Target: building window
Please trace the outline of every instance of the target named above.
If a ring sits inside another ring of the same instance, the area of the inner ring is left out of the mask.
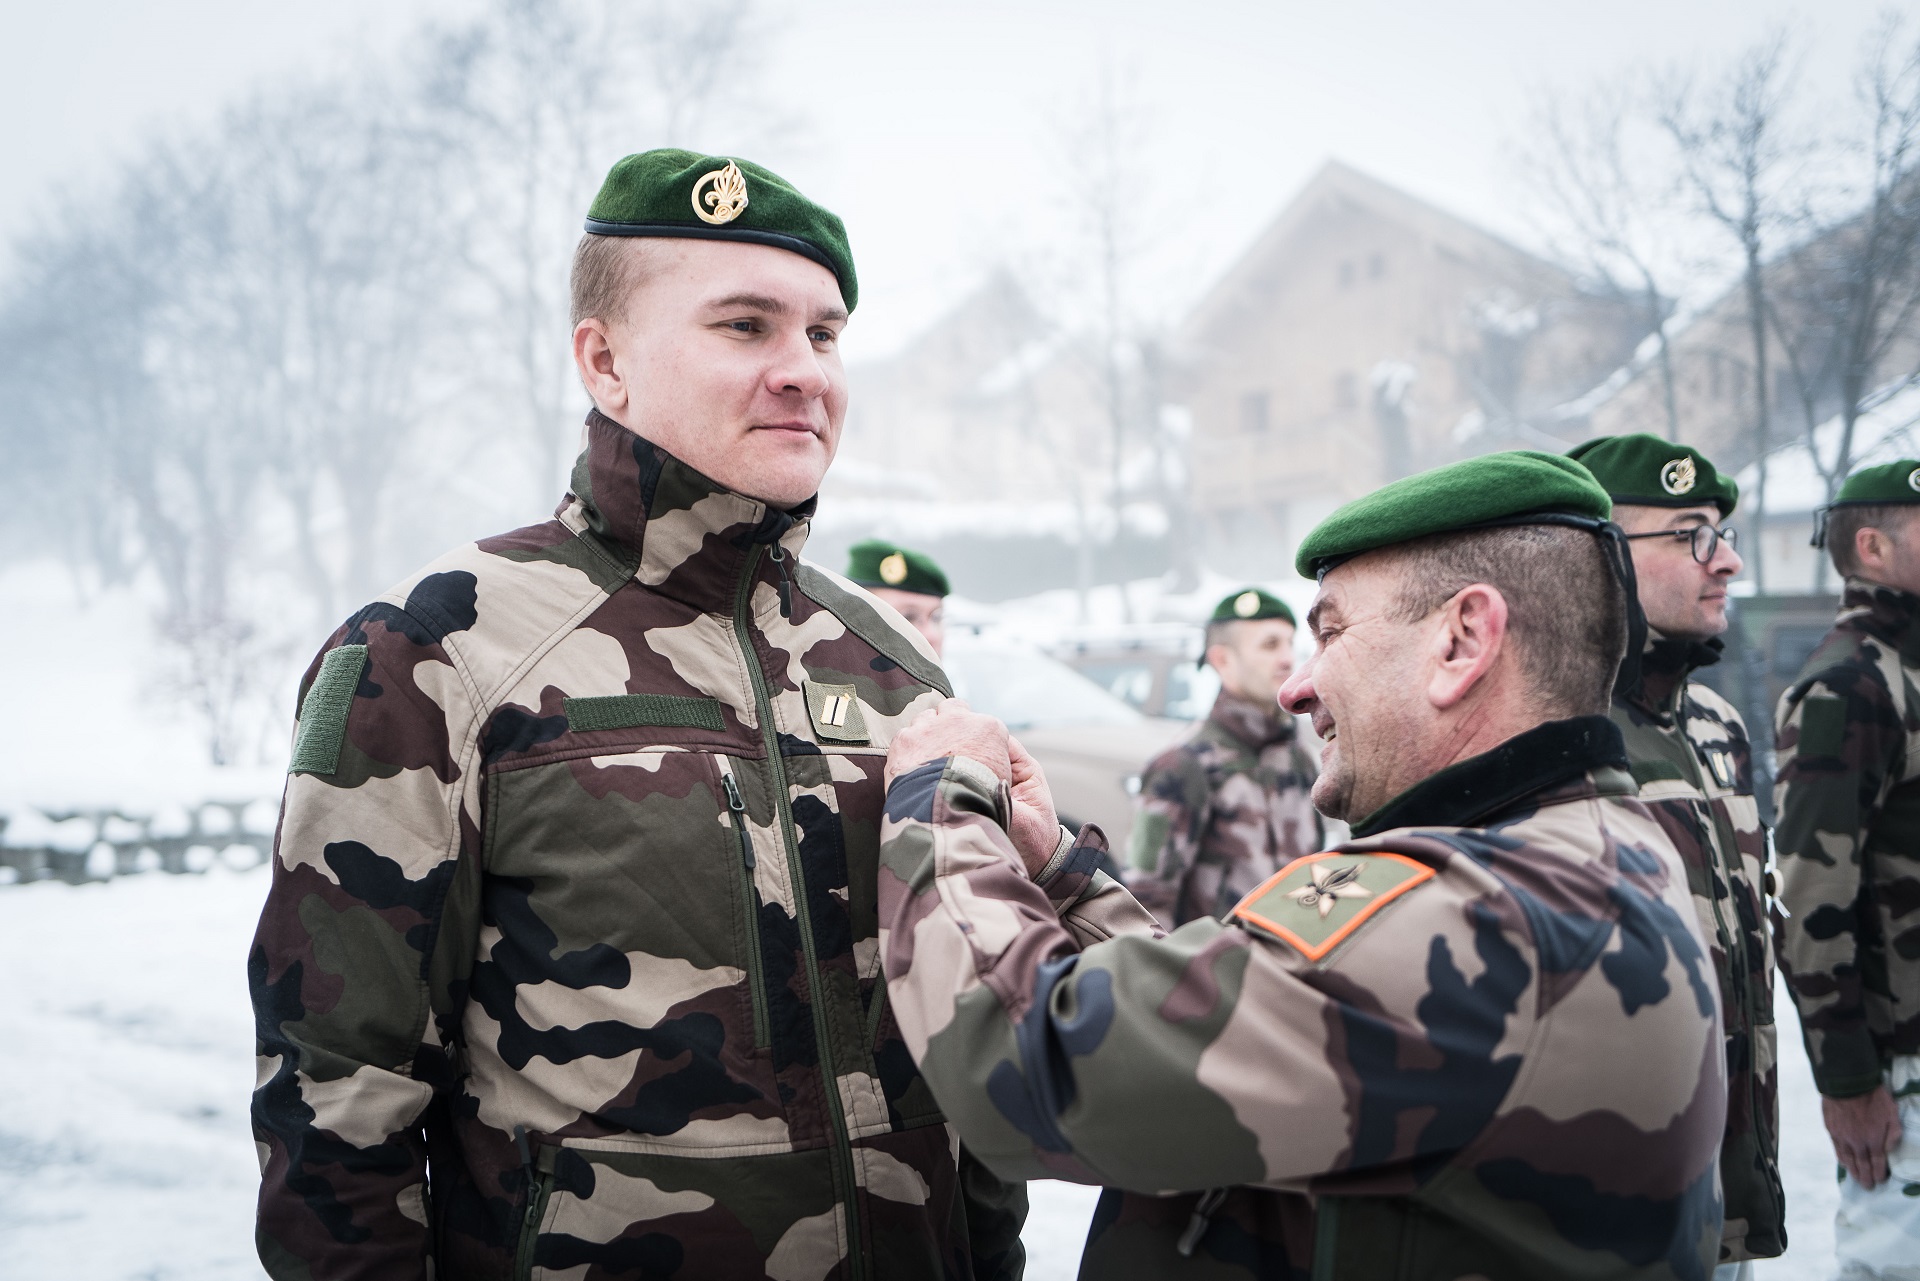
[[[1369,256],[1368,263],[1368,274],[1370,279],[1381,279],[1385,273],[1385,264],[1384,255],[1380,253],[1374,253]]]
[[[1358,378],[1349,372],[1338,375],[1335,382],[1335,406],[1340,409],[1352,409],[1358,407]]]
[[[1251,391],[1243,394],[1240,403],[1240,425],[1243,432],[1251,434],[1266,433],[1269,425],[1269,399],[1266,391]]]
[[[1338,271],[1339,283],[1342,288],[1351,287],[1356,277],[1356,270],[1355,263],[1350,259],[1340,261]]]

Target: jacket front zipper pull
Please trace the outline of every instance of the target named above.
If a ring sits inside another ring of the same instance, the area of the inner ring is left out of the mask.
[[[779,573],[779,577],[776,585],[780,604],[780,613],[783,618],[791,619],[791,584],[786,563],[787,559],[783,548],[776,544],[771,549],[769,554]]]

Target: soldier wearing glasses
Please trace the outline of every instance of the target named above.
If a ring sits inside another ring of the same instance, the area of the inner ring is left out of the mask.
[[[1690,675],[1720,660],[1730,581],[1742,571],[1733,529],[1720,526],[1737,505],[1738,487],[1698,451],[1646,434],[1593,440],[1572,451],[1610,493],[1614,515],[1630,542],[1648,640],[1638,665],[1626,663],[1613,695],[1611,717],[1621,730],[1642,800],[1657,814],[1686,863],[1696,911],[1718,972],[1725,1023],[1729,1102],[1720,1164],[1726,1207],[1718,1273],[1722,1281],[1750,1275],[1748,1260],[1778,1256],[1785,1249],[1783,1193],[1778,1171],[1776,1036],[1771,998],[1773,961],[1765,907],[1766,838],[1753,792],[1748,734],[1733,705]]]

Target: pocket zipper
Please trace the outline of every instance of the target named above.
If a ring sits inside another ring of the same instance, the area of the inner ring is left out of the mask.
[[[746,808],[737,782],[732,773],[722,771],[721,780],[732,822],[740,843],[746,928],[748,978],[751,997],[755,1049],[766,1049],[770,1044],[770,1021],[765,991],[758,914],[759,899],[753,876],[756,861],[747,824]]]
[[[527,1206],[521,1231],[515,1264],[515,1277],[520,1281],[530,1281],[539,1231],[551,1191],[552,1177],[537,1168],[524,1125],[515,1125],[514,1138],[526,1177]]]

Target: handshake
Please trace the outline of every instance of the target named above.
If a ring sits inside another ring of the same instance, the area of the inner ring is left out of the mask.
[[[988,770],[1009,787],[1011,801],[1008,833],[1030,876],[1038,876],[1059,846],[1060,826],[1043,770],[1000,720],[973,711],[960,699],[946,699],[904,728],[892,741],[884,776],[886,784],[926,763],[961,756]]]

